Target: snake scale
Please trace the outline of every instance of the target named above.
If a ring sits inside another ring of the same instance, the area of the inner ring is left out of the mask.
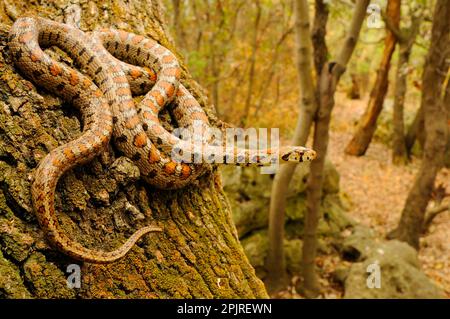
[[[34,209],[38,220],[51,243],[64,253],[78,260],[95,263],[109,263],[123,257],[143,234],[154,231],[162,231],[158,226],[147,226],[136,231],[122,246],[110,252],[85,248],[62,231],[56,216],[54,201],[57,182],[64,173],[76,165],[87,162],[103,151],[112,138],[118,150],[133,161],[140,170],[141,176],[147,183],[162,189],[175,189],[184,187],[200,176],[208,168],[209,163],[183,162],[172,160],[171,155],[175,147],[194,159],[198,151],[192,142],[180,138],[165,129],[158,118],[159,112],[170,104],[171,113],[179,127],[191,127],[198,121],[205,128],[209,127],[208,118],[199,103],[180,82],[181,69],[173,53],[153,40],[120,30],[108,29],[86,33],[73,26],[37,17],[23,17],[16,20],[11,29],[9,39],[9,49],[16,67],[33,82],[69,102],[81,111],[83,126],[82,134],[76,139],[52,150],[40,163],[35,172],[31,190]],[[266,165],[274,161],[289,162],[311,161],[316,156],[314,151],[304,147],[286,147],[274,150],[265,150],[266,157],[259,155],[265,152],[235,147],[231,149],[204,143],[201,150],[210,154],[220,154],[224,160],[216,163],[242,165]],[[54,45],[68,53],[81,72],[51,58],[42,49]],[[132,94],[146,94],[138,104],[133,101]]]

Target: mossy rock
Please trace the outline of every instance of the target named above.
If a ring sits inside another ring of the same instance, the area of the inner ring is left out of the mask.
[[[245,253],[250,262],[257,272],[258,277],[265,278],[266,272],[264,267],[268,251],[268,233],[266,229],[254,232],[240,241],[242,245]],[[291,273],[299,273],[301,265],[302,248],[303,244],[302,240],[298,239],[287,240],[287,238],[284,242],[284,251],[287,271]]]
[[[351,266],[349,271],[345,278],[345,293],[344,298],[354,299],[355,298],[380,298],[384,299],[401,298],[411,299],[414,298],[443,298],[444,294],[442,290],[433,283],[423,272],[420,268],[420,263],[417,255],[417,251],[407,244],[396,240],[386,241],[388,240],[379,239],[373,231],[365,227],[357,226],[351,235],[344,240],[342,248],[342,253],[343,259],[355,262]],[[379,285],[377,287],[376,274],[379,270]]]
[[[420,269],[416,251],[411,247],[405,243],[394,241],[385,242],[378,246],[373,252],[364,262],[356,263],[352,265],[345,281],[345,293],[344,298],[351,299],[369,298],[392,299],[402,298],[405,299],[444,298],[444,294],[443,290],[435,285]],[[374,270],[379,268],[380,279],[379,286],[373,284],[377,281],[369,277]]]

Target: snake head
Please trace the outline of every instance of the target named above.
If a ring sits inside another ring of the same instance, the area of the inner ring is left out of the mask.
[[[304,147],[300,146],[288,146],[290,147],[285,147],[280,149],[280,156],[281,162],[286,162],[297,163],[311,161],[315,159],[317,155],[315,151],[309,148]]]

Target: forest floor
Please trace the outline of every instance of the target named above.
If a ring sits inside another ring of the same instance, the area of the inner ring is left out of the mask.
[[[344,150],[354,131],[354,124],[360,118],[367,104],[367,100],[348,100],[344,94],[338,93],[336,97],[336,105],[331,126],[329,149],[329,157],[336,167],[340,175],[340,185],[342,196],[346,199],[349,216],[361,224],[373,228],[382,238],[397,225],[407,196],[420,165],[420,159],[414,158],[412,162],[406,166],[396,166],[392,164],[390,147],[374,139],[364,157],[357,157],[346,155]],[[422,237],[419,257],[424,273],[446,292],[446,296],[450,298],[450,215],[448,211],[437,216],[434,220],[427,234]],[[337,265],[343,263],[336,254],[326,256],[318,256],[318,265],[324,298],[342,298],[342,288],[335,285],[330,279]],[[447,193],[450,193],[450,169],[444,169],[439,172],[436,184],[444,183]],[[291,297],[301,297],[294,293]],[[285,297],[290,293],[286,292]]]
[[[396,166],[391,163],[391,149],[386,145],[375,140],[371,144],[365,156],[361,157],[348,156],[342,152],[352,137],[353,130],[351,126],[360,118],[367,104],[367,100],[349,100],[338,94],[330,138],[329,155],[341,176],[340,183],[341,191],[350,201],[349,215],[362,224],[373,228],[383,237],[397,225],[407,196],[420,165],[420,159],[416,158],[407,166]],[[447,211],[437,216],[430,227],[428,233],[421,238],[421,245],[419,256],[423,269],[427,276],[444,289],[448,297],[450,297],[450,213]],[[437,178],[436,185],[443,184],[447,193],[450,193],[450,169],[442,169]]]

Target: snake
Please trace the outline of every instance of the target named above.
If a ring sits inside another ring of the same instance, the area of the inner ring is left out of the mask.
[[[85,32],[74,26],[39,17],[19,17],[9,31],[8,46],[14,65],[35,84],[62,98],[80,110],[82,125],[81,135],[75,139],[51,150],[40,162],[33,174],[31,189],[32,204],[38,221],[52,245],[65,254],[80,261],[103,264],[113,262],[125,256],[144,234],[163,231],[159,226],[150,225],[140,228],[129,237],[124,244],[111,251],[86,248],[65,234],[58,220],[55,208],[55,195],[57,183],[64,173],[76,166],[88,162],[101,153],[112,141],[117,149],[139,168],[141,178],[147,183],[159,189],[180,189],[190,184],[206,171],[211,164],[250,165],[264,166],[275,162],[286,163],[297,163],[311,161],[316,157],[315,150],[301,146],[287,146],[274,149],[257,150],[237,146],[231,147],[209,144],[201,137],[182,138],[161,123],[160,114],[163,109],[169,110],[178,127],[190,129],[198,122],[204,130],[211,127],[207,115],[197,100],[181,82],[181,68],[175,55],[168,49],[153,39],[121,30],[111,28]],[[70,56],[78,70],[49,56],[43,49],[53,46],[60,48]],[[194,161],[202,152],[214,155],[209,162],[199,162]],[[174,152],[181,152],[191,160],[177,160],[173,158]],[[140,102],[134,102],[133,95],[144,95]],[[200,138],[200,151],[197,143]]]

